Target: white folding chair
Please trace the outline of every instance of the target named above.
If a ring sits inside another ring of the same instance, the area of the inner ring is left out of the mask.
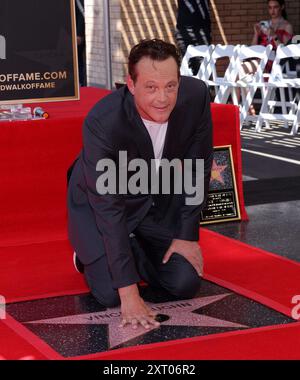
[[[270,55],[272,50],[271,44],[266,47],[259,45],[250,46],[242,45],[236,45],[227,72],[222,80],[222,85],[215,99],[215,102],[222,103],[227,103],[231,94],[233,104],[240,106],[240,128],[242,129],[243,124],[251,118],[253,118],[248,113],[258,87],[264,92],[264,88],[260,84],[264,82],[263,74]],[[242,77],[244,70],[242,65],[246,64],[247,60],[255,60],[256,64],[255,67]],[[240,93],[240,99],[238,99],[237,92],[238,90]]]
[[[283,74],[284,78],[297,78],[297,74],[296,67],[294,71],[291,68],[290,61],[288,58],[285,63],[283,65]],[[289,100],[292,101],[293,97],[293,92],[292,88],[288,88],[288,92]],[[299,56],[298,61],[299,63],[300,58]]]
[[[296,135],[299,127],[300,119],[300,78],[287,78],[283,71],[283,67],[281,64],[281,60],[288,58],[296,58],[300,57],[300,44],[290,45],[286,46],[280,45],[277,49],[275,58],[269,80],[265,85],[266,90],[266,94],[263,100],[261,110],[256,125],[256,131],[260,132],[264,122],[268,126],[270,121],[284,121],[286,127],[290,121],[292,123],[291,134]],[[292,98],[290,98],[291,91],[288,100],[286,100],[285,91],[287,89],[297,89],[292,94]],[[280,107],[282,112],[280,113],[274,113],[274,107]],[[279,100],[274,100],[277,88],[279,91]]]
[[[206,82],[210,78],[210,73],[208,65],[210,60],[210,57],[215,46],[213,45],[199,45],[197,46],[189,45],[187,49],[186,53],[183,58],[180,70],[181,75],[186,76],[191,76],[202,80]],[[202,61],[198,73],[194,75],[191,68],[189,67],[189,63],[191,58],[195,58],[197,57],[202,58]]]
[[[238,103],[236,92],[234,87],[237,77],[238,72],[236,65],[236,61],[240,45],[224,45],[218,44],[215,48],[211,55],[209,66],[209,73],[211,73],[211,78],[208,82],[209,86],[215,88],[215,94],[214,103],[227,103],[231,95],[234,104]],[[229,63],[225,71],[223,76],[219,76],[217,72],[217,66],[219,59],[229,58]]]
[[[254,101],[254,97],[258,89],[260,90],[262,99],[265,97],[264,76],[264,72],[272,50],[272,45],[264,46],[258,45],[248,46],[244,45],[240,48],[237,60],[237,64],[240,77],[236,84],[238,88],[240,88],[241,95],[240,104],[240,128],[242,129],[243,125],[250,120],[256,120],[258,116],[249,115],[249,110]],[[248,62],[250,66],[253,60],[258,63],[256,65],[252,65],[252,72],[250,72],[243,77],[241,77],[241,73],[246,71],[242,67],[247,65]]]

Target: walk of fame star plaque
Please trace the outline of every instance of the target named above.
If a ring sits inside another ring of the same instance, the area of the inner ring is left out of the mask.
[[[201,215],[201,225],[208,224],[231,221],[236,221],[241,219],[239,203],[233,159],[231,145],[226,146],[214,147],[214,155],[209,190],[206,206]]]
[[[202,285],[196,297],[192,299],[178,300],[174,299],[165,292],[159,289],[152,290],[148,287],[143,287],[140,291],[143,298],[150,308],[159,315],[160,327],[152,327],[148,330],[140,326],[136,330],[130,327],[120,328],[121,318],[121,312],[120,307],[112,308],[106,308],[98,303],[91,294],[74,295],[16,303],[7,305],[7,313],[19,323],[29,332],[47,344],[61,356],[67,358],[82,357],[91,354],[103,353],[122,348],[142,346],[149,344],[237,331],[247,331],[254,328],[294,323],[294,320],[278,312],[211,282],[203,280]]]

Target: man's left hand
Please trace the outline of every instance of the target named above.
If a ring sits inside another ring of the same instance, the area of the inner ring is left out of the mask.
[[[166,264],[169,260],[171,256],[175,253],[182,255],[194,268],[200,277],[203,276],[203,261],[202,252],[198,242],[174,239],[171,244],[163,259],[163,263]]]

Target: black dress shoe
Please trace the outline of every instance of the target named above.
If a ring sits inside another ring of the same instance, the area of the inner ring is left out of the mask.
[[[73,257],[73,263],[76,271],[79,273],[83,274],[84,272],[84,267],[83,263],[79,260],[76,254],[76,252],[74,252]]]

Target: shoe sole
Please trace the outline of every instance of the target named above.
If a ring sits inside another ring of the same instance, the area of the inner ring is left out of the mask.
[[[76,257],[76,252],[74,252],[73,255],[73,264],[75,268],[76,271],[81,274],[84,272],[82,271],[80,271],[77,265],[76,261],[77,255]]]

